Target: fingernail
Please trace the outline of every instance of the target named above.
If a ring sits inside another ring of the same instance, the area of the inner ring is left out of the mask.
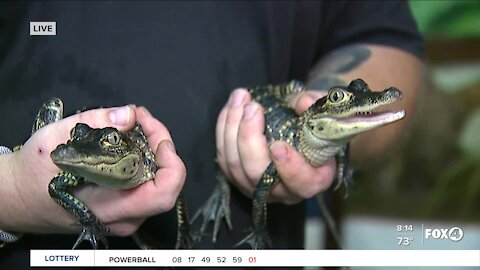
[[[176,153],[175,147],[173,143],[171,141],[167,140],[165,140],[164,143],[167,147],[168,149],[174,153]]]
[[[130,108],[127,104],[127,106],[113,108],[108,114],[110,120],[114,125],[123,126],[128,124],[130,116]]]
[[[236,89],[232,94],[229,101],[230,106],[234,108],[237,107],[238,107],[242,104],[245,94],[245,90],[241,89]]]
[[[275,161],[283,163],[283,162],[287,161],[288,157],[288,152],[287,147],[283,144],[285,143],[277,142],[273,142],[270,147],[273,157],[275,160]]]
[[[147,108],[142,106],[141,109],[147,116],[152,116],[150,112],[148,111],[150,110],[145,109]]]
[[[252,119],[255,115],[258,109],[258,105],[252,101],[245,106],[243,114],[243,118],[249,120],[247,119]]]

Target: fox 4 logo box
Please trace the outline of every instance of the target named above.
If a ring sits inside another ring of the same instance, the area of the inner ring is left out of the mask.
[[[463,230],[461,228],[457,227],[454,227],[450,228],[426,228],[424,231],[424,239],[427,240],[435,239],[436,240],[449,240],[454,242],[458,242],[459,241],[463,238],[464,234]]]

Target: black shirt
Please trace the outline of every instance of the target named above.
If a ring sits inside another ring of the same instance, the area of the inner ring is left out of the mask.
[[[171,131],[178,152],[186,165],[189,174],[184,188],[191,214],[206,200],[214,186],[215,126],[217,115],[233,89],[242,86],[284,82],[293,79],[305,80],[308,71],[321,57],[335,48],[354,43],[384,44],[406,50],[418,56],[422,54],[421,40],[412,19],[406,2],[327,1],[257,2],[183,2],[74,2],[67,1],[23,4],[3,3],[0,9],[0,33],[4,33],[0,45],[0,116],[0,144],[11,146],[21,143],[28,137],[37,110],[42,102],[53,96],[60,97],[64,102],[67,113],[83,107],[116,106],[132,103],[145,106]],[[275,248],[303,248],[304,224],[304,204],[288,206],[273,203],[269,208],[269,230]],[[211,244],[209,235],[205,237],[199,248],[230,248],[245,236],[245,230],[251,226],[251,201],[234,190],[231,203],[234,231],[230,232],[224,225],[215,246]],[[26,235],[23,239],[0,252],[0,264],[28,255],[29,248],[70,248],[78,236],[40,235]],[[143,227],[171,248],[175,239],[175,214],[162,214],[149,220]],[[57,21],[57,36],[29,36],[29,21]],[[128,239],[111,238],[111,248],[134,248]]]

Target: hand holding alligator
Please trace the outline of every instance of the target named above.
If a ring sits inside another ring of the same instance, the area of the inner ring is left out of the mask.
[[[217,156],[219,164],[222,170],[233,183],[238,188],[246,195],[251,197],[261,176],[265,169],[272,160],[279,173],[282,180],[273,189],[269,197],[269,201],[290,204],[297,203],[306,198],[310,198],[329,187],[334,179],[336,168],[335,158],[333,158],[318,167],[314,167],[307,162],[304,157],[289,144],[283,141],[277,141],[268,145],[264,131],[264,123],[265,119],[262,107],[256,101],[251,101],[251,97],[246,89],[237,89],[231,95],[227,103],[220,112],[217,123],[216,132]],[[322,92],[309,91],[293,96],[290,102],[290,107],[295,108],[297,115],[304,111],[317,99],[326,94]]]
[[[7,231],[45,233],[78,232],[81,226],[74,226],[76,220],[50,197],[47,187],[53,176],[61,170],[52,163],[50,154],[59,144],[64,143],[69,139],[70,130],[79,122],[85,123],[94,128],[111,126],[123,131],[131,129],[137,121],[142,126],[151,148],[155,152],[160,169],[156,173],[154,181],[149,181],[133,189],[125,190],[117,190],[105,188],[95,185],[85,185],[74,192],[75,196],[87,204],[90,209],[109,227],[112,234],[119,235],[129,235],[136,231],[146,217],[167,211],[173,208],[177,197],[181,190],[186,176],[184,164],[175,152],[171,137],[165,126],[153,117],[144,107],[125,106],[113,108],[86,111],[47,125],[35,132],[19,151],[9,155],[0,155],[0,179],[2,187],[0,191],[0,203],[4,206],[0,210],[0,228]]]

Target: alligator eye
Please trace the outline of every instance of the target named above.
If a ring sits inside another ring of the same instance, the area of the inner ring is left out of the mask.
[[[345,94],[342,90],[338,89],[335,89],[331,90],[328,96],[329,101],[333,103],[337,103],[343,101],[344,97],[345,99]]]
[[[113,145],[117,145],[120,141],[120,135],[116,132],[114,131],[112,132],[107,135],[107,139],[109,143]]]

